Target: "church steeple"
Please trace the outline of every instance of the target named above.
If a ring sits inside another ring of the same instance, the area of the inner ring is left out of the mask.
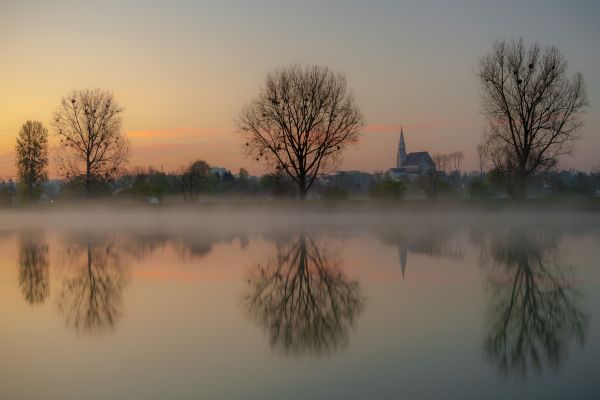
[[[406,159],[406,149],[405,142],[403,134],[403,129],[401,124],[401,126],[400,139],[398,147],[397,158],[397,168],[401,168],[404,163]]]

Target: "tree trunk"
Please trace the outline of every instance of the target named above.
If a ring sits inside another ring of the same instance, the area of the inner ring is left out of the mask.
[[[308,191],[307,187],[306,178],[301,176],[299,179],[298,185],[299,189],[299,198],[302,200],[306,200],[307,196],[307,191]]]
[[[91,168],[89,160],[89,158],[86,163],[86,179],[85,183],[86,191],[86,198],[90,198],[91,196]]]
[[[306,188],[301,186],[299,196],[301,200],[306,200],[307,196],[307,192]]]
[[[520,171],[517,175],[514,180],[512,197],[516,200],[523,200],[527,198],[528,184],[528,177],[524,172]]]
[[[29,175],[28,194],[29,202],[32,203],[33,203],[34,197],[33,190],[34,184],[33,179],[33,175],[32,171],[29,171]]]

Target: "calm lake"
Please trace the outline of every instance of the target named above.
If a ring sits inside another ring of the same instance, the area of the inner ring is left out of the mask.
[[[290,215],[280,210],[275,213],[228,212],[195,214],[144,211],[107,215],[99,212],[68,215],[10,216],[0,223],[0,399],[275,399],[522,398],[599,398],[600,382],[600,215],[591,214],[439,214],[410,215],[375,213]]]

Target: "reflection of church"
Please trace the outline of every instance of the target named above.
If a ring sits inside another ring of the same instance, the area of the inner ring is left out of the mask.
[[[402,279],[404,279],[407,266],[408,258],[409,253],[416,255],[425,255],[431,257],[439,257],[457,259],[462,258],[464,253],[461,236],[455,230],[443,227],[417,228],[410,232],[399,232],[388,239],[388,243],[396,245],[402,274]]]
[[[409,249],[405,246],[398,245],[398,250],[400,266],[401,266],[402,278],[404,280],[405,271],[407,263],[408,250]]]
[[[394,179],[398,179],[402,177],[406,177],[410,178],[425,174],[431,171],[435,170],[435,165],[431,157],[427,151],[407,153],[402,127],[401,126],[400,138],[398,146],[396,167],[388,170],[388,175]]]

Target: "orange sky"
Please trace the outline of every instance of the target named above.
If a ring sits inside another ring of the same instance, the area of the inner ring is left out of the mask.
[[[519,2],[468,1],[370,2],[338,1],[273,2],[267,1],[182,2],[138,1],[72,2],[4,1],[0,6],[0,177],[5,179],[15,175],[13,150],[18,129],[28,119],[43,121],[46,125],[61,99],[73,89],[98,88],[112,91],[119,104],[125,108],[123,129],[132,142],[131,166],[154,166],[173,171],[197,158],[236,171],[243,166],[255,174],[265,171],[260,164],[244,158],[234,121],[242,106],[256,95],[267,71],[291,63],[326,65],[344,73],[368,124],[359,143],[346,151],[340,169],[381,170],[394,166],[400,123],[404,126],[408,151],[449,152],[460,149],[466,154],[465,169],[477,169],[476,150],[484,123],[480,111],[479,85],[475,73],[480,58],[489,51],[494,40],[522,36],[527,40],[557,46],[570,63],[570,74],[580,70],[585,77],[591,106],[574,157],[564,158],[562,167],[588,169],[600,163],[600,116],[596,108],[600,101],[600,29],[593,16],[600,12],[600,4],[583,2],[579,8],[535,0],[526,4]],[[51,163],[51,177],[57,174]]]

